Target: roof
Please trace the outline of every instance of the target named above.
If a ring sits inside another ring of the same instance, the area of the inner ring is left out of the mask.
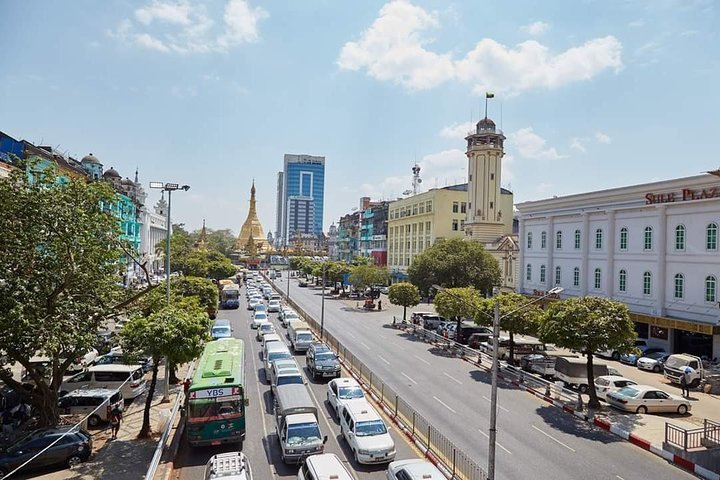
[[[93,396],[106,397],[110,397],[119,391],[115,390],[100,388],[95,388],[93,389],[80,389],[74,390],[69,392],[61,398],[65,398],[78,396],[87,397]]]
[[[111,364],[105,365],[96,365],[88,368],[88,371],[93,372],[98,371],[102,372],[123,371],[132,372],[142,368],[140,365]]]
[[[111,167],[103,173],[103,177],[108,178],[121,178],[121,176],[115,169]]]
[[[478,126],[483,125],[495,126],[495,122],[492,120],[486,117],[478,121],[476,125]]]
[[[463,183],[465,184],[459,184],[443,187],[442,188],[443,190],[462,191],[468,191],[468,183]]]
[[[440,480],[444,480],[445,477],[440,470],[429,461],[422,459],[409,459],[392,462],[388,468],[405,470],[412,480],[433,479]]]
[[[306,463],[313,472],[313,477],[317,480],[352,480],[353,478],[336,454],[329,453],[324,454],[310,456],[306,459]]]
[[[102,165],[100,161],[91,153],[89,153],[89,154],[82,158],[81,161],[82,164],[95,164]]]
[[[207,343],[204,351],[198,363],[190,389],[197,389],[210,386],[229,385],[244,385],[244,341],[233,338],[226,338]]]
[[[359,401],[357,402],[352,402],[347,404],[345,408],[350,414],[354,416],[356,421],[368,420],[372,420],[376,419],[381,418],[378,412],[366,401]]]

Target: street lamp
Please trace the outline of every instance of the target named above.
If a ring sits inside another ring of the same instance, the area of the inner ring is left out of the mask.
[[[171,293],[170,284],[170,253],[171,249],[170,245],[171,231],[171,195],[173,191],[180,190],[188,191],[191,187],[187,185],[181,185],[174,183],[150,182],[150,189],[160,189],[168,192],[168,205],[166,223],[166,249],[165,268],[167,305],[169,306]],[[169,402],[169,387],[170,367],[165,357],[165,376],[163,397],[162,402]]]
[[[561,293],[564,289],[561,287],[555,287],[551,289],[544,295],[526,303],[514,310],[505,314],[501,318],[500,311],[499,288],[495,287],[493,290],[494,303],[493,326],[493,341],[491,379],[491,402],[490,422],[488,438],[489,439],[487,480],[495,480],[495,466],[497,425],[497,394],[498,390],[497,383],[499,366],[498,349],[500,326],[501,320],[547,297]],[[439,291],[447,289],[438,285],[432,287]],[[461,297],[452,295],[462,302],[466,301]],[[480,312],[486,315],[485,312]]]
[[[324,312],[325,296],[326,262],[322,262],[322,289],[321,312],[321,318],[320,335],[320,339],[323,340],[324,328]]]

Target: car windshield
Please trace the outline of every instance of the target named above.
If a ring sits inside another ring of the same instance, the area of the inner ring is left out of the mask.
[[[357,386],[352,386],[348,387],[340,387],[338,397],[342,399],[351,399],[364,398],[364,393],[361,387]]]
[[[288,445],[293,445],[295,446],[319,441],[321,437],[318,425],[315,423],[301,423],[288,426],[288,436],[287,441]]]
[[[288,313],[290,314],[285,314],[285,319],[288,320],[299,319],[298,315],[294,313]]]
[[[230,328],[228,327],[213,327],[212,332],[213,336],[230,336],[231,332]]]
[[[336,358],[334,353],[330,352],[323,352],[316,354],[316,360],[319,361],[332,361]]]
[[[269,332],[274,331],[274,328],[272,324],[263,324],[260,326],[260,330],[263,332]]]
[[[671,368],[679,368],[683,367],[687,364],[686,360],[680,357],[675,357],[671,356],[666,360],[665,365]]]
[[[313,337],[312,338],[312,334],[308,333],[299,333],[296,338],[297,338],[298,341],[311,341]]]
[[[377,435],[386,434],[387,432],[386,426],[382,420],[373,420],[375,421],[358,422],[356,425],[355,432],[358,437],[371,436]]]
[[[217,402],[212,399],[199,399],[189,401],[189,418],[199,418],[238,414],[242,413],[242,400],[223,401]]]
[[[263,313],[258,313],[254,316],[255,320],[263,320],[267,319],[267,316]]]
[[[282,376],[278,377],[277,382],[278,386],[282,385],[293,384],[303,384],[303,381],[302,376],[298,375],[285,375],[287,376]]]
[[[645,355],[645,358],[649,358],[654,360],[658,360],[662,358],[667,355],[666,353],[662,352],[655,352]]]
[[[626,387],[621,389],[616,393],[622,396],[633,398],[637,397],[640,393],[640,391],[634,388],[630,387]]]
[[[270,362],[274,360],[281,359],[288,359],[292,358],[291,354],[287,351],[280,351],[278,352],[272,352],[268,354],[268,361]]]

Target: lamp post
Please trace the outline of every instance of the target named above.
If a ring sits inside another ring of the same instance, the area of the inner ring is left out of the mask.
[[[320,335],[320,339],[323,340],[324,330],[324,314],[325,294],[325,290],[326,266],[326,262],[323,262],[322,267],[322,289],[321,312],[321,318]]]
[[[180,186],[176,183],[150,182],[150,189],[159,189],[168,192],[168,204],[166,224],[166,250],[165,257],[166,297],[167,305],[170,305],[171,292],[170,283],[170,255],[171,249],[170,245],[171,231],[171,195],[173,191],[180,190],[188,191],[191,186],[185,185]],[[166,357],[165,360],[165,370],[164,388],[162,402],[164,403],[169,401],[169,388],[170,366]]]

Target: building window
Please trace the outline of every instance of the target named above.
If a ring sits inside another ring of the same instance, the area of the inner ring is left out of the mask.
[[[542,231],[541,234],[541,249],[545,249],[546,247],[547,239],[547,235],[545,231]]]
[[[684,295],[684,276],[681,274],[676,274],[674,278],[674,298],[679,299],[683,299]]]
[[[627,250],[628,242],[628,230],[625,226],[620,229],[620,236],[619,247],[621,251],[625,251]]]
[[[465,221],[466,220],[462,219],[460,221],[460,229],[463,230],[464,230],[465,225]]]
[[[459,213],[459,202],[453,202],[452,207],[452,213]]]
[[[556,285],[560,285],[561,283],[561,268],[560,266],[556,266],[555,269],[555,280],[554,284]]]
[[[490,173],[490,180],[494,180],[494,173]]]
[[[603,243],[603,233],[602,229],[598,228],[595,233],[596,233],[595,244],[595,249],[600,250],[602,249]]]
[[[526,269],[526,279],[527,281],[531,281],[532,275],[532,269],[531,264],[527,264]]]
[[[459,227],[458,221],[457,219],[453,219],[452,222],[452,230],[454,231],[458,231],[458,225]]]
[[[575,267],[573,271],[573,286],[578,287],[579,287],[580,283],[580,271],[579,267]]]
[[[467,209],[467,202],[461,202],[460,207],[460,212],[462,213],[466,213]]]
[[[601,287],[601,269],[597,267],[594,271],[594,288],[598,291]]]
[[[417,215],[418,211],[418,205],[416,204],[415,203],[412,207],[412,213],[413,215]]]
[[[647,271],[643,273],[643,295],[651,295],[652,285],[652,275],[651,273]]]
[[[532,232],[528,232],[527,235],[527,249],[532,249]]]
[[[575,230],[574,235],[574,248],[578,251],[581,247],[581,235],[580,230]]]
[[[706,249],[712,251],[717,250],[717,243],[718,225],[715,223],[711,223],[707,226],[706,233]]]
[[[431,213],[432,211],[432,201],[430,200],[429,199],[426,203],[426,209],[427,213]]]
[[[652,250],[653,246],[653,231],[652,227],[648,226],[644,228],[644,250]]]
[[[675,251],[685,251],[685,229],[684,225],[678,225],[675,229]]]
[[[546,280],[546,267],[545,265],[541,265],[540,268],[540,283],[544,284]]]
[[[562,247],[562,231],[557,231],[556,234],[556,249],[561,249]]]
[[[627,278],[627,274],[626,270],[622,269],[619,272],[619,279],[618,290],[621,292],[626,292]]]
[[[711,275],[711,276],[706,277],[705,282],[705,302],[715,303],[717,298],[716,291],[716,277]]]
[[[468,177],[468,180],[471,181],[472,181],[472,174],[470,173]]]

